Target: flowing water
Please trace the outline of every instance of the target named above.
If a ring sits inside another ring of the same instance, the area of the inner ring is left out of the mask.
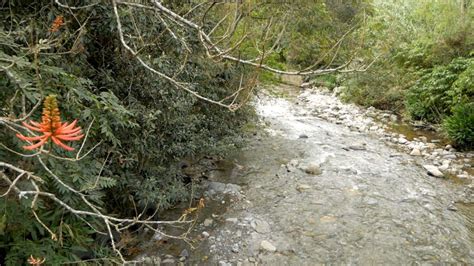
[[[195,235],[207,230],[211,237],[202,240],[195,250],[190,250],[190,256],[185,263],[192,265],[251,265],[255,264],[274,265],[304,265],[327,264],[384,265],[451,263],[474,264],[473,207],[469,204],[453,204],[462,186],[447,179],[438,179],[427,175],[423,169],[414,163],[413,158],[392,148],[373,136],[349,130],[346,126],[328,122],[308,114],[301,116],[307,108],[301,104],[295,104],[294,100],[263,96],[256,103],[257,112],[266,124],[265,133],[257,135],[246,147],[235,154],[222,172],[219,181],[241,184],[245,197],[231,204],[220,202],[211,209],[213,225],[196,225]],[[320,166],[321,173],[309,174],[304,171],[308,165]],[[273,246],[269,248],[261,244],[265,240]]]

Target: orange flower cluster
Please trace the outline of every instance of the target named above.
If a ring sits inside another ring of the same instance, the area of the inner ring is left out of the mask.
[[[23,122],[24,126],[33,131],[42,133],[44,135],[31,137],[27,137],[17,133],[18,138],[25,141],[38,141],[37,143],[29,146],[22,147],[27,150],[32,150],[41,147],[50,139],[54,142],[53,143],[66,150],[71,151],[75,149],[66,145],[61,141],[74,141],[79,140],[85,135],[83,135],[80,127],[76,127],[77,120],[75,120],[71,123],[66,122],[62,123],[60,117],[60,112],[58,106],[57,100],[55,95],[49,95],[44,101],[42,117],[42,122],[40,123],[31,120],[29,123]]]
[[[28,263],[28,264],[37,266],[42,265],[45,261],[47,259],[43,258],[39,258],[41,257],[35,258],[34,258],[31,254],[27,261]]]
[[[52,32],[56,32],[58,31],[60,27],[64,25],[64,17],[62,15],[58,15],[60,16],[57,16],[53,22],[49,31]]]

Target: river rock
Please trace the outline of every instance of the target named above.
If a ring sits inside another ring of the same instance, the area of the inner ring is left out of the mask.
[[[319,175],[322,174],[322,171],[319,165],[314,163],[310,163],[312,164],[307,165],[304,170],[307,174],[315,175]]]
[[[228,218],[227,217],[226,222],[235,223],[239,222],[238,221],[238,219],[236,218]]]
[[[296,189],[300,192],[304,192],[302,191],[307,190],[311,188],[311,186],[303,184],[298,184],[300,185],[297,185]]]
[[[166,259],[161,262],[161,264],[166,265],[173,265],[175,264],[175,260],[170,258]]]
[[[421,156],[422,154],[420,150],[421,149],[415,148],[410,152],[410,155],[415,156]]]
[[[142,260],[142,264],[139,265],[148,266],[153,266],[160,265],[161,263],[161,259],[159,257],[151,256],[150,257],[146,257]]]
[[[209,218],[207,219],[205,219],[203,224],[207,227],[212,225],[213,224],[213,220]]]
[[[407,139],[403,138],[399,138],[398,141],[399,144],[405,144],[409,141]]]
[[[264,250],[271,252],[275,252],[276,251],[276,247],[271,243],[269,241],[263,240],[262,242],[261,240],[260,247],[263,251]]]
[[[304,134],[300,134],[299,137],[301,139],[307,139],[308,137],[308,135]]]
[[[260,220],[253,220],[255,221],[251,221],[251,227],[257,232],[263,234],[268,233],[271,231],[270,226],[267,222]]]
[[[427,169],[428,174],[439,178],[444,177],[444,175],[436,166],[432,165],[423,165],[423,169],[424,167],[426,171]]]

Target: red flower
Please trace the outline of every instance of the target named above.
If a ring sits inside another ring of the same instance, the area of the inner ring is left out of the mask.
[[[79,140],[85,135],[83,135],[80,127],[76,127],[77,120],[75,120],[71,123],[66,122],[62,123],[60,117],[60,113],[55,95],[51,95],[45,98],[43,110],[42,121],[41,123],[30,121],[29,123],[23,122],[24,126],[33,131],[39,132],[43,134],[42,136],[27,137],[20,134],[15,135],[20,139],[27,141],[39,141],[31,146],[23,146],[24,149],[31,150],[41,147],[51,139],[55,144],[64,149],[70,151],[75,150],[61,141],[74,141]]]
[[[53,22],[49,31],[52,32],[57,32],[62,25],[64,25],[64,17],[62,15],[58,15],[60,16],[57,16]]]

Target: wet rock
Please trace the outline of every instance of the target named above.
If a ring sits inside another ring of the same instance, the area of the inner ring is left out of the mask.
[[[146,257],[142,260],[142,264],[140,265],[147,266],[159,266],[161,263],[161,259],[159,257],[153,256],[149,256],[151,257]]]
[[[238,219],[236,218],[228,218],[227,217],[226,222],[235,223],[239,222],[238,221]]]
[[[311,188],[311,186],[303,184],[298,184],[296,188],[299,192],[302,192]]]
[[[261,249],[267,251],[271,252],[275,252],[276,251],[276,247],[271,243],[269,241],[263,240],[262,242],[261,240],[260,247]]]
[[[366,145],[362,144],[363,145],[352,145],[348,146],[349,149],[354,150],[361,150],[359,151],[367,150],[367,149]]]
[[[224,261],[219,261],[218,264],[220,266],[232,266],[232,264],[228,262]]]
[[[403,138],[399,138],[398,141],[399,144],[405,144],[409,141],[407,139]]]
[[[322,174],[322,171],[319,165],[319,164],[312,163],[308,165],[304,168],[304,170],[307,174],[314,175],[318,175]]]
[[[459,209],[454,205],[456,204],[452,203],[447,207],[448,210],[452,211],[456,211]]]
[[[271,230],[270,226],[267,222],[260,220],[253,220],[255,221],[251,221],[251,227],[257,232],[262,234],[269,233]]]
[[[207,187],[208,185],[208,192],[211,196],[217,193],[218,194],[229,194],[234,196],[241,197],[241,188],[239,185],[233,184],[228,183],[228,184],[217,182],[208,182]]]
[[[231,249],[232,252],[235,253],[239,253],[239,245],[238,244],[234,244]]]
[[[300,134],[299,137],[301,139],[306,139],[309,137],[305,134]]]
[[[189,258],[189,253],[187,249],[183,249],[180,254],[180,257],[184,257],[185,259]]]
[[[432,143],[427,143],[428,150],[429,149],[435,149],[436,148],[436,144]]]
[[[171,258],[168,258],[164,260],[161,262],[161,264],[166,265],[173,265],[175,264],[175,260]]]
[[[397,116],[392,114],[391,116],[390,114],[390,120],[393,122],[397,122],[398,121],[398,117]]]
[[[205,227],[206,226],[207,227],[212,225],[213,223],[213,219],[208,218],[206,219],[205,219],[203,223]]]
[[[410,155],[415,156],[421,156],[422,154],[420,150],[421,149],[415,148],[410,152]]]
[[[429,175],[439,178],[444,177],[444,175],[436,166],[432,165],[423,165],[423,168],[427,171]]]

